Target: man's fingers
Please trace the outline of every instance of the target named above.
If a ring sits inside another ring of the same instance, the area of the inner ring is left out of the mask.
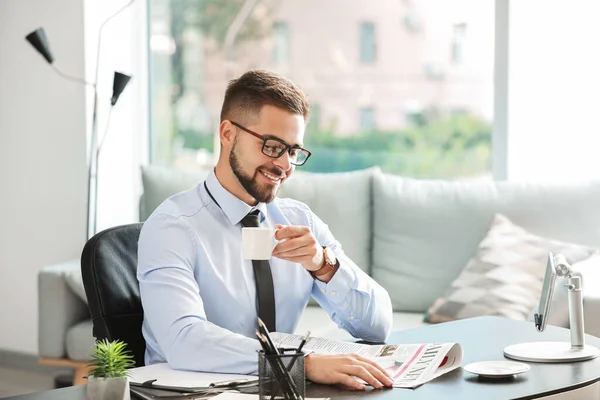
[[[295,250],[296,249],[301,248],[306,246],[306,243],[299,239],[297,240],[287,241],[278,243],[276,246],[273,251],[274,254],[278,253],[282,253]]]
[[[357,390],[365,390],[366,386],[362,383],[358,381],[354,378],[346,374],[337,374],[336,376],[336,380],[341,384],[349,388],[351,388]]]
[[[390,387],[393,385],[393,382],[387,374],[387,372],[377,365],[374,365],[370,363],[359,361],[365,369],[369,371],[372,376],[384,385]]]
[[[301,237],[295,238],[279,242],[274,249],[273,254],[282,253],[292,251],[296,249],[308,247],[313,247],[315,240],[310,236],[305,236]]]
[[[368,369],[363,366],[364,365],[357,364],[353,365],[349,365],[345,366],[344,372],[349,375],[358,377],[370,385],[377,389],[382,388],[382,383],[373,376]]]
[[[376,368],[383,373],[386,377],[391,378],[392,378],[391,374],[382,367],[377,363],[374,361],[365,357],[356,354],[352,355],[358,360],[371,365]]]
[[[309,232],[310,232],[309,228],[304,226],[284,226],[280,228],[275,232],[275,238],[278,240],[285,239],[289,239],[295,237],[301,236]]]
[[[355,373],[354,375],[362,379],[374,387],[378,389],[384,385],[389,387],[393,387],[393,382],[388,372],[373,360],[354,354],[350,356],[354,359],[353,366],[360,367],[359,371],[357,372],[365,374],[366,378],[363,376]]]
[[[376,366],[369,362],[360,361],[358,356],[352,355],[331,355],[331,356],[311,354],[306,358],[306,368],[307,378],[317,383],[334,384],[340,384],[346,387],[358,390],[365,390],[365,383],[380,390],[384,385],[389,386],[388,379],[382,371]]]
[[[310,251],[309,247],[305,244],[299,243],[292,246],[286,245],[289,243],[280,243],[282,244],[277,245],[273,251],[273,255],[276,256],[282,255],[286,257],[296,257],[301,256],[310,255]]]

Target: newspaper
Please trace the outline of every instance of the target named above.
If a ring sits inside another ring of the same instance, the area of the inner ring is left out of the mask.
[[[389,372],[394,381],[394,387],[405,388],[415,388],[431,380],[460,367],[462,363],[463,353],[462,346],[458,343],[393,344],[389,345],[369,345],[310,337],[303,346],[303,350],[321,354],[357,354],[372,359]],[[274,332],[270,335],[278,346],[284,348],[297,348],[302,340],[302,336],[297,335]]]

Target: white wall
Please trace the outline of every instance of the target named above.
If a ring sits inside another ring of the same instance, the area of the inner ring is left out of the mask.
[[[138,221],[138,200],[141,192],[140,165],[145,164],[147,159],[148,123],[148,100],[147,25],[146,2],[142,0],[136,0],[107,22],[102,31],[98,80],[99,137],[106,136],[99,160],[97,232],[101,231],[109,227]],[[100,26],[111,16],[131,2],[127,0],[84,0],[85,13],[84,18],[85,40],[86,77],[90,81],[95,80],[96,61]],[[132,76],[131,80],[113,109],[108,132],[106,126],[111,97],[114,70]],[[92,104],[93,94],[88,92],[88,104]]]
[[[92,91],[81,85],[61,79],[24,39],[25,35],[41,26],[45,27],[56,62],[65,72],[94,81],[99,25],[125,4],[127,0],[59,0],[50,2],[42,0],[0,0],[0,148],[0,258],[0,348],[37,354],[37,274],[43,266],[78,258],[86,240],[87,168],[86,132],[89,137]],[[100,159],[98,207],[98,231],[116,225],[137,221],[139,196],[141,192],[139,167],[147,161],[147,68],[146,1],[136,1],[133,5],[108,23],[103,30],[98,81],[99,101],[99,135],[104,135],[108,106],[112,92],[113,71],[118,71],[134,76],[114,108],[108,133]]]
[[[55,57],[63,69],[75,75],[83,76],[84,70],[83,8],[81,0],[1,0],[0,5],[0,275],[0,348],[37,354],[37,274],[42,266],[78,257],[85,239],[86,204],[85,103],[85,89],[81,85],[67,81],[56,75],[45,61],[24,39],[25,35],[41,26],[45,27]]]
[[[515,180],[560,181],[600,179],[600,129],[598,92],[600,94],[600,55],[597,40],[600,35],[600,2],[584,0],[530,1],[511,1],[510,20],[509,118],[508,155],[508,179]]]

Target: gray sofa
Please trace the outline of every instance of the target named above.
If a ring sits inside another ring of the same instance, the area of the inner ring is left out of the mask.
[[[283,185],[280,197],[292,197],[304,202],[325,221],[352,259],[390,292],[394,308],[394,330],[422,326],[424,313],[460,273],[486,233],[496,212],[504,214],[515,223],[541,236],[600,248],[600,183],[559,184],[542,184],[507,182],[418,180],[384,174],[377,167],[364,170],[342,173],[320,174],[297,172]],[[47,267],[39,273],[39,356],[47,363],[57,360],[70,360],[74,366],[82,366],[79,361],[87,359],[93,344],[91,325],[86,307],[78,260]],[[140,217],[143,221],[166,197],[190,187],[203,180],[206,173],[187,174],[157,167],[142,168],[144,194],[140,202]],[[586,332],[600,337],[600,270],[599,266],[584,271],[584,301]],[[342,339],[350,337],[335,325],[319,307],[312,304],[306,310],[298,327],[298,332],[309,330],[316,336]],[[568,326],[566,295],[558,294],[555,298],[549,323],[561,326]]]

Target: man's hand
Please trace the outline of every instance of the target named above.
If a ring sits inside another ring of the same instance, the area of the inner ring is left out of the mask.
[[[313,353],[305,357],[305,367],[306,377],[313,382],[324,384],[341,384],[352,389],[365,390],[365,385],[354,378],[356,377],[361,379],[377,389],[381,389],[383,386],[392,387],[393,383],[388,373],[381,367],[373,361],[355,354],[345,355],[321,355]]]
[[[313,234],[308,227],[302,226],[290,226],[276,225],[275,239],[284,241],[279,243],[274,249],[272,255],[283,260],[299,263],[308,271],[315,271],[321,268],[324,263],[323,249],[319,244]]]

